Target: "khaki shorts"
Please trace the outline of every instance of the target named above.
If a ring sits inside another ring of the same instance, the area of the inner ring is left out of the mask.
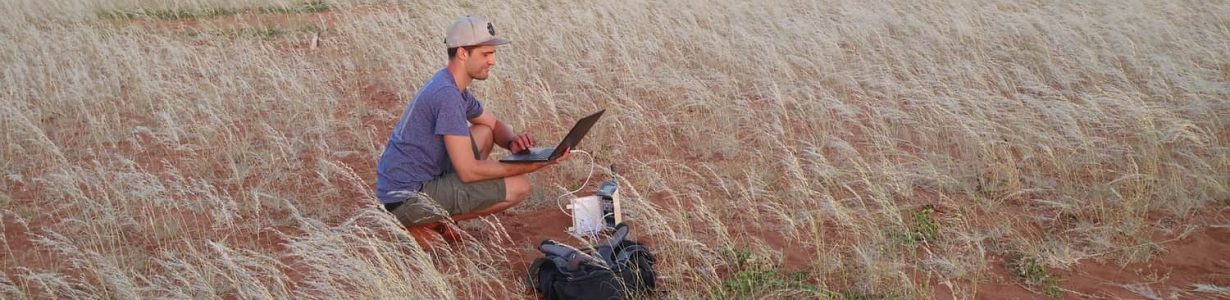
[[[441,220],[447,217],[477,211],[488,207],[505,199],[505,181],[501,178],[469,183],[463,183],[455,173],[447,173],[423,183],[422,190],[406,199],[391,212],[404,226],[411,226],[425,224]]]
[[[423,183],[421,191],[411,195],[390,212],[404,225],[409,226],[425,224],[441,220],[449,216],[462,214],[477,211],[503,201],[506,196],[504,178],[499,178],[469,183],[463,183],[454,171],[446,173]],[[476,159],[481,159],[477,145],[472,141],[472,146]]]

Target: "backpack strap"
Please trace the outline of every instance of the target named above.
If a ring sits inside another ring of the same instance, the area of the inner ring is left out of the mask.
[[[613,268],[619,266],[618,261],[615,256],[615,248],[623,244],[630,231],[627,224],[621,223],[616,226],[616,227],[609,239],[596,245],[598,254],[606,264],[609,267]]]
[[[593,257],[583,252],[573,248],[564,246],[550,240],[545,240],[540,244],[539,249],[546,257],[554,262],[557,268],[563,273],[567,275],[579,275],[583,271],[582,264],[591,263],[595,261]]]
[[[540,252],[547,256],[568,257],[572,256],[575,251],[573,249],[559,245],[557,242],[550,240],[545,240],[540,243],[538,248]]]
[[[635,258],[634,256],[639,256],[647,260],[652,263],[656,263],[656,259],[647,247],[635,242],[627,242],[620,246],[620,250],[616,257],[616,261],[622,264],[627,262]]]
[[[554,263],[549,259],[545,257],[541,257],[533,261],[528,271],[526,279],[529,286],[538,294],[543,295],[549,300],[553,292],[552,287],[554,280],[554,272],[558,272]]]
[[[632,273],[635,279],[633,287],[642,292],[646,292],[653,291],[656,287],[656,280],[657,276],[653,266],[656,264],[656,259],[650,250],[637,242],[628,241],[621,245],[616,259],[620,266],[638,271],[636,273]]]

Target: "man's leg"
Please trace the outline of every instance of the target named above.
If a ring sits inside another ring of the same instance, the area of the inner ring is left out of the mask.
[[[453,221],[465,220],[496,213],[510,208],[528,198],[530,191],[530,183],[526,175],[520,175],[503,178],[505,187],[505,198],[501,201],[475,211],[452,216]],[[475,124],[470,126],[471,136],[479,155],[483,160],[488,159],[494,146],[494,136],[491,128],[484,125]]]
[[[528,198],[531,190],[531,185],[526,175],[518,175],[509,177],[503,178],[505,187],[505,198],[503,201],[494,203],[488,206],[475,211],[452,216],[453,221],[458,221],[476,218],[482,216],[493,214],[510,208]]]
[[[475,124],[470,127],[471,138],[477,152],[477,160],[487,160],[494,147],[494,138],[492,128],[482,125]]]
[[[462,230],[452,223],[459,221],[471,219],[496,213],[510,208],[526,199],[530,193],[530,186],[528,178],[524,175],[513,176],[495,180],[501,180],[503,187],[485,183],[469,184],[463,184],[453,175],[446,179],[453,188],[460,188],[466,185],[471,191],[464,193],[477,198],[469,198],[467,202],[476,200],[488,203],[485,207],[478,208],[472,211],[451,215],[451,222],[447,221],[435,222],[418,226],[411,229],[413,233],[416,229],[420,232],[436,232],[447,241],[457,241],[463,238]],[[498,198],[501,191],[504,197],[502,201],[491,203],[491,199]],[[454,201],[461,201],[461,199],[454,199]],[[436,190],[433,185],[432,190]]]

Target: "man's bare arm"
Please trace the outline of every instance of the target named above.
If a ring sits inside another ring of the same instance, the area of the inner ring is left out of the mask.
[[[514,164],[483,160],[478,160],[474,158],[470,137],[466,136],[444,135],[444,142],[452,164],[462,182],[472,182],[514,176],[532,172],[565,159],[569,155],[565,154],[553,161],[532,163],[518,163]]]
[[[494,143],[499,146],[506,149],[511,149],[511,143],[516,137],[511,127],[497,119],[489,112],[485,111],[477,117],[469,120],[471,123],[484,125],[492,129]]]
[[[530,148],[536,146],[536,141],[531,135],[523,133],[521,134],[516,134],[509,125],[497,119],[488,112],[484,112],[479,116],[470,120],[471,123],[483,125],[492,128],[494,143],[514,153],[521,152]]]

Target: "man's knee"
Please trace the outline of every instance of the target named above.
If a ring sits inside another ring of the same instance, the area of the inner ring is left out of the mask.
[[[491,140],[493,137],[493,129],[485,125],[479,124],[473,124],[469,127],[471,136],[477,143],[481,143],[487,140]]]
[[[485,125],[477,124],[470,125],[471,138],[474,143],[474,145],[477,149],[480,159],[486,159],[493,147],[494,143],[493,129]]]
[[[521,202],[530,196],[532,188],[529,180],[526,175],[518,175],[504,178],[505,181],[506,193],[505,201],[515,203]]]

